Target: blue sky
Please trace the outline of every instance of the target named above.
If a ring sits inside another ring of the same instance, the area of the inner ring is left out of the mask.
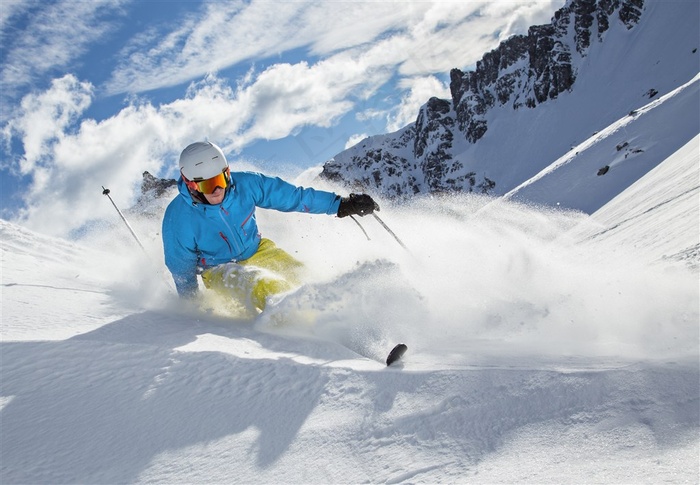
[[[486,52],[511,35],[525,32],[530,25],[546,23],[564,0],[504,0],[436,2],[237,1],[59,0],[3,0],[0,4],[0,83],[0,134],[1,216],[45,233],[64,235],[113,211],[99,199],[102,184],[110,187],[117,203],[127,208],[135,199],[144,169],[163,177],[176,177],[178,152],[192,141],[208,139],[223,147],[231,163],[246,162],[276,176],[284,168],[317,166],[365,136],[394,131],[414,121],[419,108],[432,96],[449,97],[449,71],[453,68],[469,69]]]

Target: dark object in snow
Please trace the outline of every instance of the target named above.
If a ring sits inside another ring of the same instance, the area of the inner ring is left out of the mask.
[[[609,171],[610,167],[607,165],[598,170],[597,175],[600,176],[604,175],[605,174]]]
[[[652,88],[646,94],[648,97],[650,99],[657,95],[658,93],[658,91],[657,90]]]
[[[388,356],[386,360],[386,365],[389,366],[393,363],[401,358],[407,350],[408,346],[402,343],[399,343],[392,349]]]

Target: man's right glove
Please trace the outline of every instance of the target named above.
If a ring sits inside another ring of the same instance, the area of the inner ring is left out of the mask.
[[[363,216],[380,210],[379,206],[368,194],[356,194],[352,193],[347,197],[342,197],[337,214],[340,218],[352,215],[356,215]]]

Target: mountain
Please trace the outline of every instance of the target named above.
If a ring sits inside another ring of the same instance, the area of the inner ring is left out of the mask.
[[[527,181],[596,134],[692,80],[700,70],[698,47],[700,10],[696,1],[667,2],[656,0],[571,0],[555,14],[550,24],[531,27],[526,35],[513,36],[482,57],[473,71],[452,70],[450,74],[451,99],[432,98],[420,109],[415,122],[394,133],[369,137],[325,163],[321,177],[359,189],[394,197],[453,191],[504,195]],[[655,154],[640,151],[634,154],[639,164],[626,177],[628,185],[700,132],[700,118],[696,98],[691,98],[678,115],[688,122],[687,130],[677,130],[674,138],[664,143],[673,149]],[[618,153],[604,153],[597,162],[601,167],[615,163]],[[541,198],[537,202],[554,205],[565,201]],[[590,207],[580,207],[566,203],[567,207],[591,211]],[[597,199],[599,208],[606,200]]]

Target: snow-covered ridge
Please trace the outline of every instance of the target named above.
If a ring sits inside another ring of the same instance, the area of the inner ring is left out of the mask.
[[[476,192],[503,195],[528,180],[588,138],[633,111],[687,83],[700,71],[700,55],[697,50],[700,31],[696,20],[700,15],[697,2],[664,2],[657,0],[620,2],[571,0],[554,17],[550,25],[531,27],[528,36],[514,36],[483,57],[473,72],[452,71],[452,98],[448,100],[432,98],[420,110],[416,122],[395,133],[370,137],[336,156],[324,165],[323,177],[392,197],[449,191]],[[684,139],[675,140],[677,150],[698,132],[698,114],[689,122],[694,133]],[[554,205],[557,201],[553,199],[545,202]],[[664,160],[659,157],[652,166]]]

